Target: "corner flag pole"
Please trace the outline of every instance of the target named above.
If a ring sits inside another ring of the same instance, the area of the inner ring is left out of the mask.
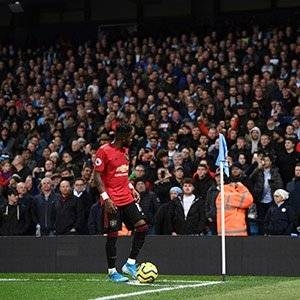
[[[224,180],[224,161],[220,161],[220,179],[221,207],[221,240],[222,266],[222,280],[225,281],[226,279],[226,249],[225,230],[225,209]]]
[[[225,224],[225,203],[224,182],[224,172],[229,178],[229,168],[227,160],[227,155],[228,153],[226,140],[223,134],[219,133],[219,153],[216,161],[216,165],[220,167],[220,186],[221,192],[220,190],[221,196],[221,245],[222,273],[222,277],[223,281],[225,281],[226,271],[226,257]]]

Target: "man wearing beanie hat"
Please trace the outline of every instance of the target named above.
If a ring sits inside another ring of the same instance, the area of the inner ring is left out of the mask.
[[[282,189],[277,189],[274,193],[274,199],[275,203],[270,207],[266,215],[264,222],[264,229],[266,235],[288,235],[295,232],[295,213],[294,209],[290,206],[286,200],[289,198],[289,194],[286,190]]]
[[[173,198],[179,197],[183,193],[181,188],[179,187],[172,187],[170,190],[170,199],[173,200],[175,199]]]
[[[252,154],[258,150],[258,147],[261,135],[261,130],[257,127],[253,127],[250,131],[250,138],[251,148],[251,152]]]
[[[230,173],[231,173],[228,181],[231,182],[240,182],[243,184],[251,191],[252,187],[250,182],[247,177],[244,173],[242,165],[241,165],[238,161],[233,163],[230,169]]]

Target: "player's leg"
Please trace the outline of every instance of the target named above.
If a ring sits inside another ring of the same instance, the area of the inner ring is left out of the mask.
[[[106,253],[108,268],[108,277],[111,281],[116,282],[124,282],[128,281],[128,278],[124,276],[117,271],[115,266],[116,262],[117,253],[116,244],[118,235],[118,231],[121,223],[121,218],[120,213],[119,211],[116,215],[111,215],[107,214],[104,218],[105,222],[104,220],[105,229],[107,233],[107,237],[105,249],[106,249]]]
[[[139,253],[143,246],[145,239],[146,234],[148,230],[148,226],[144,219],[142,219],[135,223],[134,228],[135,228],[134,233],[134,238],[133,236],[131,251],[129,256],[129,260],[130,260],[134,263]]]
[[[126,220],[133,225],[134,232],[134,236],[132,241],[132,245],[128,260],[122,268],[122,271],[127,274],[134,278],[136,278],[137,267],[136,263],[136,259],[144,243],[146,234],[148,230],[148,226],[144,218],[145,218],[144,214],[138,204],[134,203],[126,210]]]

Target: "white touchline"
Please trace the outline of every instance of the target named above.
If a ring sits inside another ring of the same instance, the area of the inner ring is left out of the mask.
[[[123,294],[110,295],[110,296],[99,297],[93,300],[110,300],[129,297],[155,293],[169,291],[178,289],[193,288],[218,284],[224,283],[221,281],[212,281],[210,282],[204,282],[195,284],[181,285],[169,287],[162,288],[156,289],[147,290],[136,292],[129,293]]]
[[[29,281],[30,279],[25,278],[27,279],[17,278],[0,278],[0,282],[10,282],[19,281],[17,282],[22,281]]]
[[[94,278],[81,279],[71,278],[0,278],[0,282],[9,282],[32,281],[43,281],[47,282],[66,281],[83,281],[92,282],[96,282],[107,281],[105,280]]]
[[[183,280],[178,279],[177,281],[177,279],[171,280],[173,279],[168,280],[170,279],[158,279],[160,280],[155,280],[155,284],[156,282],[159,283],[164,283],[162,282],[167,283],[201,283],[212,282],[216,282],[214,281],[205,281],[201,280],[203,281],[195,280],[187,280],[181,279]]]
[[[31,281],[48,281],[46,282],[50,281],[54,282],[59,281],[64,281],[64,279],[60,278],[0,278],[0,282],[14,282]]]

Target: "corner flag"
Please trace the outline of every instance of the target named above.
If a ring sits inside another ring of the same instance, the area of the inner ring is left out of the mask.
[[[226,253],[225,232],[225,203],[224,182],[224,172],[229,178],[229,168],[228,163],[226,159],[228,151],[226,142],[225,138],[223,134],[219,133],[219,153],[216,161],[216,165],[220,167],[220,182],[221,204],[221,244],[222,266],[222,275],[223,281],[225,281],[226,271]]]
[[[226,159],[228,152],[227,148],[227,144],[225,138],[223,134],[219,133],[219,153],[215,164],[220,167],[220,162],[224,162],[223,163],[222,165],[224,169],[224,173],[229,177],[229,168],[228,163]]]

